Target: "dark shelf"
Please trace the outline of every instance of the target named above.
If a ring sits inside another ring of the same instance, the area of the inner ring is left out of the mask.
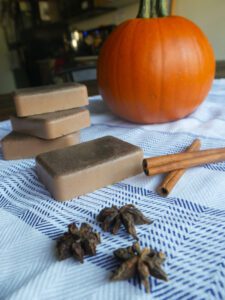
[[[216,64],[216,78],[225,78],[225,61],[217,61]]]
[[[24,44],[20,41],[15,41],[17,42],[9,43],[8,45],[8,49],[9,51],[18,50],[19,48],[24,46]]]
[[[84,20],[97,17],[104,14],[112,12],[117,10],[119,8],[113,7],[97,7],[90,10],[84,12],[76,16],[70,18],[69,21],[70,22],[75,22]]]

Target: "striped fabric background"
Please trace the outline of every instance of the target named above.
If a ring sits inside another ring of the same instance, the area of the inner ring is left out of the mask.
[[[168,198],[160,198],[154,190],[162,179],[161,175],[149,178],[142,174],[111,186],[106,187],[95,192],[60,204],[53,200],[48,192],[37,179],[34,160],[4,161],[0,151],[0,299],[15,299],[22,300],[33,299],[85,299],[89,300],[176,299],[225,299],[225,162],[207,165],[188,170]],[[106,135],[112,135],[142,147],[146,156],[153,156],[181,151],[198,136],[202,142],[202,149],[220,147],[225,147],[225,80],[216,80],[208,98],[195,112],[185,119],[167,124],[143,126],[127,123],[113,116],[98,97],[91,98],[90,105],[93,126],[82,131],[82,140],[84,141]],[[102,232],[95,219],[97,213],[104,207],[114,205],[121,206],[128,203],[133,203],[155,222],[151,225],[137,227],[141,245],[164,251],[168,255],[164,267],[170,279],[168,284],[151,278],[152,293],[147,295],[137,279],[113,283],[109,281],[110,274],[118,265],[112,254],[114,249],[132,244],[133,240],[121,229],[116,237]],[[70,222],[80,223],[85,222],[91,223],[95,230],[101,233],[102,241],[98,248],[97,256],[86,259],[83,266],[71,259],[59,263],[54,256],[55,239],[63,233]],[[8,121],[0,123],[0,138],[4,137],[11,129]]]

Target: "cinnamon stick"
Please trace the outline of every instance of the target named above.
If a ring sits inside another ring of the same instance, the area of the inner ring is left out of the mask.
[[[189,152],[180,153],[165,155],[155,157],[147,158],[143,160],[143,168],[146,169],[147,169],[161,165],[163,165],[175,162],[182,161],[186,159],[191,159],[195,157],[200,157],[215,154],[221,154],[225,153],[225,148],[216,148],[214,149],[197,151],[193,152],[195,153]]]
[[[176,170],[172,171],[167,175],[163,181],[159,186],[157,189],[157,191],[160,195],[165,197],[169,195],[169,194],[172,190],[176,184],[183,175],[185,173],[186,169],[179,169],[181,170]],[[187,152],[192,152],[200,149],[201,145],[201,141],[198,139],[197,139],[193,141],[193,143],[184,151]]]
[[[144,169],[145,172],[147,176],[148,176],[169,172],[174,170],[178,170],[197,166],[209,163],[217,162],[225,160],[225,148],[220,148],[218,149],[213,149],[212,153],[211,150],[195,151],[194,152],[177,154],[178,160],[177,161],[171,160],[171,162],[166,164],[163,164]],[[217,152],[215,151],[218,150]]]

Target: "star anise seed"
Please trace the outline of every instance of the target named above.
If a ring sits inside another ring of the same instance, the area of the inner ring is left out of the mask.
[[[97,216],[97,220],[101,223],[103,231],[107,231],[113,234],[117,234],[121,225],[122,224],[123,224],[127,232],[131,235],[136,239],[138,240],[137,234],[136,232],[135,225],[150,224],[153,222],[144,216],[142,212],[133,205],[131,203],[120,208],[115,207],[117,206],[107,207],[100,211],[99,215]]]
[[[114,256],[122,261],[121,265],[114,273],[111,278],[113,281],[118,280],[124,280],[129,279],[137,275],[143,284],[147,293],[151,292],[150,291],[149,275],[165,281],[169,281],[165,272],[161,267],[161,264],[165,261],[165,257],[164,253],[155,251],[149,248],[145,248],[141,251],[140,245],[136,242],[131,247],[123,248],[114,251]]]
[[[92,255],[90,256],[96,255],[96,249],[97,245],[101,242],[100,240],[100,236],[98,233],[94,232],[91,226],[85,223],[81,223],[80,229],[74,224],[68,225],[68,232],[64,233],[64,235],[58,239],[56,247],[58,259],[62,260],[66,259],[72,256],[77,260],[83,264],[85,254],[86,255]]]

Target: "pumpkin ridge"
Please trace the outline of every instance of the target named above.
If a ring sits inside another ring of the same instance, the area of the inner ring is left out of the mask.
[[[164,104],[166,101],[166,99],[164,99],[164,94],[163,90],[164,84],[164,79],[165,73],[164,75],[165,70],[165,66],[163,58],[164,56],[164,44],[162,38],[163,40],[163,35],[161,31],[162,30],[160,22],[161,20],[159,17],[157,20],[157,25],[160,44],[160,50],[161,58],[160,56],[161,66],[161,71],[160,71],[162,75],[161,74],[160,83],[160,88],[158,98],[158,104],[159,102],[158,109],[158,113],[156,114],[156,118],[160,119],[160,113],[162,113]],[[161,110],[162,108],[162,112]]]
[[[132,65],[132,63],[127,64],[126,62],[128,57],[131,53],[131,51],[127,53],[127,48],[129,48],[132,44],[132,40],[131,31],[133,32],[132,35],[134,35],[135,31],[136,20],[131,20],[127,29],[128,33],[126,34],[121,33],[120,51],[118,51],[120,54],[117,61],[118,69],[117,67],[116,77],[116,81],[118,86],[119,94],[117,101],[118,105],[115,109],[115,106],[111,109],[115,112],[121,117],[124,117],[123,113],[120,108],[122,106],[124,111],[125,110],[130,113],[130,107],[128,99],[124,94],[124,90],[125,90],[129,91],[130,99],[132,98],[133,100],[132,87],[133,87],[132,82],[130,83],[131,77],[132,79],[132,74],[130,74],[129,69]],[[118,61],[119,61],[121,65],[121,61],[124,55],[125,62],[123,67],[119,66]],[[130,121],[130,116],[126,118]],[[126,40],[127,36],[128,37],[130,38]],[[121,47],[122,49],[124,51],[121,51]]]
[[[170,95],[171,99],[168,100],[172,103],[170,107],[174,107],[174,112],[170,111],[170,115],[172,119],[177,119],[177,118],[186,116],[189,113],[188,104],[192,98],[191,96],[192,90],[191,85],[191,81],[194,79],[188,75],[193,71],[192,67],[193,65],[190,56],[191,51],[187,51],[186,47],[189,46],[189,48],[193,49],[193,44],[192,39],[190,36],[190,31],[185,29],[185,23],[179,22],[183,20],[179,17],[174,17],[174,21],[170,24],[173,29],[173,34],[175,33],[177,37],[177,41],[174,44],[174,53],[178,53],[177,59],[182,66],[182,74],[178,75],[177,76],[174,69],[173,76],[173,88],[174,92]],[[177,92],[177,86],[185,79],[185,88],[178,93]],[[181,36],[183,36],[183,40],[179,40]],[[178,21],[179,26],[176,25]],[[177,115],[177,117],[174,116]]]
[[[215,74],[215,62],[213,65],[208,63],[208,62],[212,61],[212,56],[214,56],[213,48],[212,47],[210,43],[207,39],[203,32],[200,31],[200,34],[202,34],[204,39],[204,44],[202,39],[199,43],[202,49],[202,50],[207,57],[207,65],[205,62],[203,66],[210,70],[209,74],[214,74],[208,79],[209,83],[208,84],[210,87],[211,88]],[[202,86],[200,88],[200,97],[204,99],[207,95],[208,92],[204,92],[204,86],[202,83]],[[199,31],[199,28],[195,26],[195,27],[192,28],[196,31]],[[204,71],[203,69],[202,76],[204,75]],[[210,52],[209,50],[210,48]],[[211,68],[212,66],[212,70]]]
[[[180,115],[180,110],[179,112],[177,108],[177,104],[178,102],[180,106],[181,99],[180,96],[183,99],[182,110],[184,110],[183,106],[185,106],[185,104],[188,100],[191,89],[183,89],[182,94],[181,96],[180,93],[177,96],[176,85],[179,84],[182,79],[182,77],[184,78],[188,77],[189,71],[190,71],[189,67],[189,63],[185,63],[187,62],[187,57],[186,48],[183,44],[183,42],[179,40],[182,33],[184,36],[184,29],[181,23],[178,27],[177,25],[177,21],[179,22],[181,21],[180,17],[174,17],[174,19],[171,25],[173,32],[177,34],[178,38],[176,43],[174,43],[174,52],[180,53],[180,54],[178,59],[183,63],[181,63],[183,67],[181,71],[182,73],[183,74],[179,74],[174,78],[172,79],[176,81],[175,83],[174,81],[173,95],[175,95],[170,98],[173,98],[173,106],[176,111],[177,109],[177,114]],[[174,113],[170,112],[171,118],[174,118]]]
[[[139,117],[137,118],[141,117],[141,115],[139,107],[140,105],[138,99],[138,95],[136,95],[136,86],[131,82],[132,92],[133,95],[132,100],[135,113],[136,115],[137,113]],[[138,20],[136,20],[135,28],[133,33],[131,45],[135,43],[135,39],[136,33],[138,30],[139,25],[141,24],[141,20],[136,19]],[[131,61],[133,62],[132,58],[134,55],[134,57],[136,56],[134,52],[133,54],[135,48],[133,47],[132,46],[132,51],[130,51]],[[135,74],[131,71],[130,74],[130,81],[134,76]],[[132,64],[128,67],[133,67]],[[135,117],[131,116],[132,119]],[[134,81],[135,83],[135,79],[134,77]],[[136,44],[138,44],[137,42]]]
[[[188,29],[189,29],[188,33],[192,41],[193,53],[195,53],[196,59],[195,64],[198,74],[198,78],[197,82],[198,86],[194,89],[196,90],[195,95],[195,108],[193,111],[203,102],[208,93],[209,89],[211,86],[208,81],[212,82],[214,76],[214,72],[208,70],[208,62],[213,60],[211,54],[209,51],[211,47],[206,37],[202,31],[192,22],[182,17],[181,19],[185,23],[190,23]],[[191,98],[193,90],[190,88],[188,103],[189,107],[194,100],[190,101]],[[188,65],[193,65],[193,61],[190,61]],[[208,74],[207,79],[205,74]],[[211,58],[208,57],[210,53]],[[191,36],[190,34],[191,31]]]
[[[114,51],[111,51],[111,49],[115,44],[115,40],[117,40],[117,37],[116,38],[115,35],[117,36],[118,33],[121,34],[121,33],[128,25],[129,21],[124,21],[126,22],[122,23],[120,28],[114,29],[118,31],[112,33],[112,34],[107,40],[105,43],[106,44],[106,48],[103,47],[101,53],[100,52],[102,62],[100,64],[100,59],[99,62],[98,73],[97,75],[101,94],[103,95],[103,100],[104,98],[104,90],[102,90],[102,86],[107,86],[107,90],[111,90],[112,88],[112,72],[104,72],[105,64],[109,64],[109,63],[115,66],[112,61],[112,56],[114,56]],[[111,107],[111,103],[107,103],[110,109],[115,110]],[[102,66],[103,70],[101,68]]]
[[[201,74],[205,74],[204,73],[203,67],[204,61],[202,61],[202,58],[200,54],[200,48],[202,49],[201,52],[202,51],[204,47],[203,42],[202,44],[200,40],[197,44],[197,42],[195,38],[194,40],[192,36],[193,41],[193,45],[198,56],[199,65],[199,69]],[[202,99],[203,102],[204,98],[204,84],[199,84],[199,88],[198,97]],[[193,34],[194,33],[196,33],[196,28],[192,27]],[[205,45],[205,40],[204,43]]]
[[[142,59],[146,60],[147,69],[145,66],[145,73],[144,75],[146,79],[146,89],[147,89],[143,96],[143,99],[145,96],[145,100],[143,104],[141,104],[138,100],[139,110],[139,114],[141,111],[141,115],[138,119],[142,119],[142,123],[148,123],[149,119],[149,115],[151,115],[154,110],[155,102],[155,100],[152,104],[150,100],[156,94],[154,85],[153,87],[152,84],[152,72],[151,65],[152,63],[149,56],[150,56],[152,44],[149,40],[150,38],[149,34],[155,34],[153,33],[157,31],[152,28],[150,33],[146,22],[145,20],[145,26],[143,26],[142,32],[145,37],[145,40],[147,40],[146,45],[146,50],[142,55]],[[135,98],[139,100],[140,95]],[[155,23],[151,23],[154,24],[155,28],[156,27]],[[141,22],[138,23],[141,24]]]
[[[201,76],[202,72],[202,63],[204,63],[202,60],[202,54],[201,56],[202,49],[200,49],[200,41],[196,39],[196,30],[195,26],[188,27],[188,31],[186,28],[185,24],[187,21],[186,19],[182,18],[181,17],[181,21],[184,22],[183,30],[184,32],[184,28],[189,36],[189,38],[191,43],[190,43],[193,49],[193,51],[195,54],[196,59],[195,60],[195,68],[197,69],[198,73],[198,77]],[[204,85],[197,84],[199,85],[195,88],[196,92],[195,91],[196,98],[202,98],[201,95],[202,95],[201,90],[202,89],[204,89]],[[185,101],[186,103],[190,102],[191,97],[192,93],[193,90],[191,88],[187,90],[187,96]],[[190,69],[190,65],[191,67],[193,64],[193,60],[192,62],[189,58],[189,62],[187,63],[187,67]],[[188,75],[190,71],[189,69],[187,73]],[[190,36],[190,32],[192,33]]]
[[[165,107],[163,117],[164,120],[165,116],[165,115],[169,115],[172,121],[173,121],[174,117],[172,112],[171,111],[171,107],[173,107],[173,110],[176,110],[176,106],[177,102],[175,89],[174,86],[176,86],[176,82],[179,75],[174,76],[173,74],[172,83],[171,81],[170,83],[170,89],[173,91],[170,91],[170,97],[166,96],[165,95],[161,101],[160,99],[161,105],[163,105]],[[177,26],[172,22],[170,18],[168,18],[167,20],[166,18],[167,25],[166,23],[166,27],[171,37],[171,31],[173,35]],[[163,72],[164,76],[168,77],[168,67],[166,68],[164,62],[164,67],[165,71]],[[167,59],[168,61],[168,55],[169,57],[170,53],[167,53],[166,61]],[[164,41],[164,49],[166,45],[165,44],[165,38]],[[175,43],[173,44],[174,48],[176,46]],[[168,35],[169,34],[164,32],[164,34]],[[166,93],[163,94],[167,94],[167,90]],[[171,78],[170,77],[170,82],[171,80]],[[166,62],[168,65],[167,61]]]
[[[121,31],[120,35],[120,39],[116,41],[118,43],[117,50],[117,58],[115,62],[114,61],[115,68],[114,70],[115,74],[116,75],[112,74],[112,78],[116,78],[114,80],[114,93],[117,92],[117,105],[120,106],[121,106],[125,104],[126,107],[126,99],[123,99],[123,97],[121,97],[121,93],[120,84],[121,81],[117,80],[119,79],[120,70],[118,73],[119,66],[120,67],[118,63],[119,59],[120,59],[121,45],[124,40],[124,31],[128,29],[128,26],[129,28],[131,24],[128,20],[127,26],[125,26],[123,31]],[[114,111],[114,108],[113,109]]]

